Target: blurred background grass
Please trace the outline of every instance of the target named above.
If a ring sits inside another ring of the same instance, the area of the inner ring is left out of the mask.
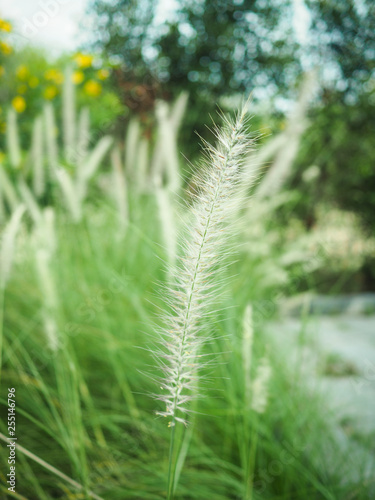
[[[18,451],[17,495],[6,490],[7,451],[1,447],[3,498],[52,499],[92,498],[90,491],[106,499],[165,499],[169,431],[164,420],[155,418],[154,384],[144,373],[156,370],[148,350],[158,323],[158,311],[164,308],[161,289],[175,260],[177,231],[192,201],[201,155],[197,133],[212,141],[210,114],[218,124],[217,105],[227,113],[233,112],[243,96],[253,92],[251,132],[258,138],[258,150],[247,159],[249,201],[239,214],[238,251],[229,267],[225,295],[217,301],[222,311],[206,328],[215,340],[206,350],[219,361],[209,369],[186,436],[187,455],[175,497],[183,499],[249,499],[246,492],[248,447],[254,450],[252,498],[293,499],[365,499],[374,497],[373,464],[369,464],[370,441],[365,440],[358,455],[358,443],[337,434],[331,409],[304,370],[306,308],[294,354],[278,349],[278,331],[270,332],[265,326],[282,312],[286,299],[303,293],[333,295],[374,291],[374,81],[374,7],[370,1],[299,1],[174,2],[92,1],[81,21],[82,45],[65,52],[33,43],[33,37],[63,17],[66,5],[52,0],[19,17],[0,20],[0,213],[3,243],[19,205],[26,207],[11,252],[12,272],[2,288],[3,318],[2,415],[6,416],[6,387],[16,387],[18,443],[82,485],[81,491]],[[265,412],[246,411],[242,329],[243,314],[249,302],[253,309],[254,337],[252,379],[266,356],[272,369]],[[2,261],[9,257],[2,243]],[[8,435],[4,417],[1,432]]]

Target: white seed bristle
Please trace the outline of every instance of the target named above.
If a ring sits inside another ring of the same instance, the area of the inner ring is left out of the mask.
[[[10,276],[15,252],[15,242],[21,223],[22,217],[25,211],[25,205],[20,205],[13,213],[10,220],[6,226],[3,232],[0,251],[0,285],[1,289],[5,288]]]
[[[267,358],[262,358],[259,363],[258,367],[257,367],[255,379],[252,385],[252,399],[251,408],[256,412],[260,414],[264,412],[266,408],[268,400],[268,387],[270,378],[272,372],[271,367]]]
[[[245,398],[247,408],[249,407],[251,399],[251,366],[252,356],[253,334],[253,327],[252,308],[251,304],[248,304],[245,310],[243,320],[243,329],[242,348],[242,352],[244,372]]]
[[[198,353],[201,347],[207,340],[200,332],[202,319],[209,314],[212,303],[217,295],[219,284],[214,271],[227,255],[222,244],[227,240],[229,227],[226,223],[238,201],[235,195],[240,176],[243,160],[252,142],[245,133],[245,110],[243,110],[234,122],[224,117],[224,126],[222,130],[214,129],[217,140],[216,147],[204,141],[206,159],[195,204],[192,208],[192,217],[186,230],[187,236],[180,243],[184,250],[175,273],[175,285],[168,290],[167,301],[172,311],[165,319],[166,328],[161,333],[161,343],[163,347],[154,353],[165,375],[160,384],[164,393],[155,397],[165,403],[166,409],[157,414],[169,417],[171,427],[177,422],[186,423],[185,415],[188,411],[188,404],[195,392],[198,368],[202,365],[202,358],[198,358]]]

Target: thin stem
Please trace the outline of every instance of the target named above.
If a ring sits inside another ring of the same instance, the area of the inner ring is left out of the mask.
[[[15,443],[16,449],[40,465],[66,482],[79,491],[85,491],[85,487],[60,471],[37,456],[19,444]],[[93,491],[88,490],[87,492],[93,499],[98,500],[104,500],[103,498],[97,495]],[[9,443],[9,439],[4,435],[0,432],[0,440]]]
[[[167,485],[167,500],[173,500],[174,494],[174,487],[175,467],[175,462],[172,466],[172,462],[174,462],[174,456],[175,434],[175,426],[176,428],[175,422],[172,422],[170,441],[169,456],[168,474]]]
[[[257,426],[255,424],[255,417],[252,423],[252,435],[250,448],[249,455],[247,463],[246,480],[246,491],[245,500],[252,500],[253,488],[253,480],[255,465],[256,454],[258,438]]]

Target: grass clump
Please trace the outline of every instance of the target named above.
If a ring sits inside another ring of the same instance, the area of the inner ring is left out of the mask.
[[[60,179],[51,180],[51,208],[29,204],[19,226],[16,257],[4,291],[3,351],[2,388],[15,386],[17,402],[17,433],[27,454],[18,449],[19,480],[17,494],[29,499],[101,498],[115,500],[176,498],[180,500],[305,499],[368,498],[371,488],[359,463],[350,465],[354,473],[343,478],[347,453],[338,444],[320,400],[310,394],[300,373],[274,347],[274,339],[263,326],[275,309],[275,290],[270,287],[269,271],[261,274],[259,253],[254,257],[235,235],[234,214],[240,214],[242,158],[248,147],[246,118],[241,112],[234,123],[227,121],[224,132],[217,132],[218,147],[206,145],[207,165],[188,211],[176,208],[173,194],[186,195],[168,190],[168,206],[180,214],[187,226],[179,231],[179,254],[175,260],[163,231],[162,211],[147,167],[142,189],[132,189],[132,182],[141,183],[137,175],[124,169],[118,144],[110,155],[115,176],[95,166],[95,176],[85,179],[84,196],[80,196],[80,217],[64,206]],[[154,381],[145,375],[146,367],[155,379],[160,374],[159,412],[168,419],[155,418]],[[110,179],[124,180],[115,202],[108,194],[116,191]],[[158,189],[165,189],[174,176],[162,175]],[[150,364],[150,343],[156,346],[157,363]],[[7,451],[1,447],[1,461],[7,469]],[[0,476],[2,492],[7,495],[6,476]],[[1,422],[0,432],[6,436],[5,419]],[[2,391],[1,402],[4,411],[7,403]],[[236,263],[230,260],[237,245]],[[168,261],[169,271],[165,272],[163,261]],[[224,280],[224,271],[233,277]]]

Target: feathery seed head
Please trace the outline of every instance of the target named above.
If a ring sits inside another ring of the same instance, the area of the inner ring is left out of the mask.
[[[264,412],[266,408],[268,400],[268,387],[270,378],[272,372],[271,367],[267,358],[262,358],[259,363],[257,368],[256,375],[252,388],[252,401],[251,406],[254,411],[260,414]]]
[[[174,426],[176,422],[186,423],[185,415],[188,411],[188,404],[196,392],[198,370],[202,365],[202,359],[197,356],[202,344],[208,340],[199,334],[202,320],[208,313],[217,293],[218,284],[215,278],[215,270],[225,257],[226,253],[223,249],[229,228],[227,223],[235,203],[235,195],[244,158],[252,143],[245,132],[245,108],[234,121],[223,116],[224,126],[220,131],[216,126],[213,131],[218,143],[214,146],[203,140],[205,155],[205,168],[200,178],[200,186],[186,232],[186,236],[180,244],[184,251],[175,272],[173,287],[167,291],[167,302],[171,307],[171,313],[165,317],[166,329],[161,332],[161,349],[154,353],[164,374],[160,385],[164,392],[155,398],[165,403],[166,409],[157,413],[170,419],[170,426]]]
[[[251,364],[252,356],[253,334],[253,329],[252,308],[251,304],[248,304],[245,310],[243,320],[242,352],[244,373],[245,398],[246,402],[246,407],[249,407],[251,399]]]
[[[0,288],[5,290],[5,288],[10,276],[14,257],[15,243],[21,224],[22,217],[25,211],[25,205],[20,205],[13,213],[10,220],[3,231],[0,250]]]

